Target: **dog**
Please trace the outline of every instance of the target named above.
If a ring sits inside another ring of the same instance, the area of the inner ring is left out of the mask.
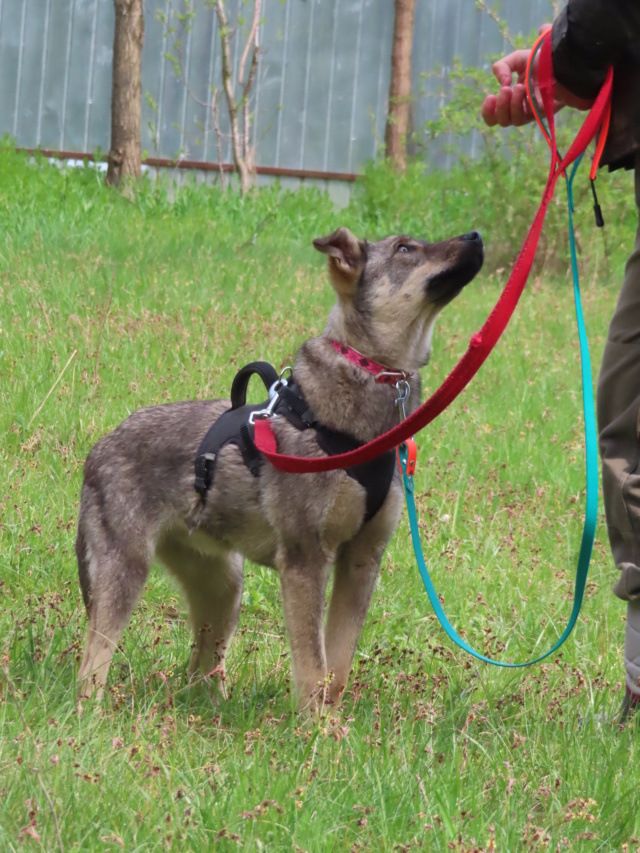
[[[223,445],[215,460],[215,478],[204,500],[194,491],[194,459],[203,435],[230,404],[225,400],[170,403],[138,410],[92,448],[85,465],[76,543],[80,582],[88,619],[88,639],[78,675],[80,696],[102,695],[111,658],[143,589],[154,556],[176,577],[186,596],[194,635],[188,673],[217,674],[224,693],[224,658],[238,622],[243,586],[243,557],[277,570],[280,578],[283,609],[291,651],[293,688],[298,708],[322,709],[326,703],[338,703],[346,687],[360,633],[371,601],[383,553],[402,511],[402,483],[397,465],[392,461],[390,483],[372,517],[367,517],[368,489],[350,472],[339,470],[313,474],[284,474],[265,462],[256,477],[247,467],[237,444]],[[420,397],[419,369],[428,362],[436,316],[479,273],[484,255],[482,236],[474,231],[435,244],[402,235],[368,243],[342,227],[312,244],[328,257],[328,273],[337,297],[323,333],[304,342],[295,356],[292,375],[317,423],[357,444],[368,442],[398,424],[398,392],[343,354],[356,352],[361,361],[389,365],[390,374],[401,372],[410,386],[407,415],[417,407]],[[301,429],[282,416],[271,420],[279,452],[306,457],[324,455],[316,429]],[[327,580],[333,566],[333,583],[325,626],[323,620]]]

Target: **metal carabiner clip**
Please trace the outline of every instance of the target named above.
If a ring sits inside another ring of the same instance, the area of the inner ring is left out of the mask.
[[[396,383],[395,387],[398,393],[395,403],[400,409],[401,420],[406,419],[406,413],[405,404],[409,399],[411,391],[409,382],[405,379],[401,379]]]
[[[249,416],[249,424],[254,425],[255,421],[275,417],[274,410],[279,400],[278,389],[283,385],[287,384],[286,380],[276,380],[269,390],[269,403],[266,408],[252,412]]]
[[[286,366],[281,372],[279,379],[274,382],[269,389],[268,393],[269,403],[267,407],[251,413],[248,420],[249,424],[254,425],[255,420],[269,419],[278,416],[273,412],[280,398],[278,392],[281,387],[288,385],[288,380],[283,377],[288,370],[292,374],[292,367]]]

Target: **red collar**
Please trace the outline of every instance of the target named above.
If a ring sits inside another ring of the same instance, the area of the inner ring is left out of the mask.
[[[395,385],[400,381],[407,381],[411,374],[404,371],[391,368],[374,361],[351,347],[333,340],[329,340],[335,351],[354,364],[365,370],[374,376],[376,383],[384,384]]]

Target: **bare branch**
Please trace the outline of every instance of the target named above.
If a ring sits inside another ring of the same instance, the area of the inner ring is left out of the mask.
[[[252,66],[256,59],[256,54],[259,47],[259,29],[260,15],[262,0],[255,0],[254,14],[251,29],[244,49],[239,68],[238,81],[246,93],[247,86],[243,84],[245,65],[252,44],[254,49],[252,60]]]
[[[216,139],[221,188],[225,190],[225,185],[223,165],[223,152],[222,145],[223,135],[220,127],[218,101],[219,91],[216,87],[212,94],[211,109]]]
[[[243,48],[237,78],[234,74],[235,67],[232,48],[233,38],[239,31],[230,27],[225,0],[209,0],[209,5],[213,9],[217,19],[221,52],[221,88],[212,90],[212,99],[206,104],[197,98],[189,86],[185,71],[181,43],[177,40],[175,56],[165,56],[173,65],[176,75],[186,87],[187,93],[194,102],[210,110],[216,137],[221,182],[224,187],[222,163],[224,136],[220,125],[220,92],[224,93],[229,121],[229,136],[235,169],[240,179],[240,188],[243,195],[256,179],[251,142],[251,94],[258,75],[260,44],[259,32],[263,0],[253,0],[253,12],[248,36]],[[187,16],[177,16],[183,23]],[[183,0],[190,10],[189,0]]]
[[[256,40],[248,77],[246,83],[243,88],[243,120],[244,142],[244,148],[245,156],[252,161],[252,155],[250,141],[251,114],[249,109],[251,93],[257,75],[258,65],[259,49],[257,41],[257,30],[255,36]]]
[[[222,45],[222,81],[230,115],[233,136],[237,136],[237,106],[233,89],[232,80],[232,71],[233,67],[231,53],[228,21],[222,0],[215,0],[215,8],[218,19],[221,45]]]
[[[251,68],[247,82],[242,88],[242,104],[237,99],[232,77],[233,70],[230,31],[223,0],[215,0],[215,9],[218,20],[220,39],[222,50],[222,81],[228,109],[231,129],[231,140],[234,163],[239,174],[242,195],[248,190],[252,182],[253,170],[249,155],[249,134],[250,117],[248,108],[250,85],[255,79],[254,66],[257,62],[257,47],[259,15],[261,0],[255,0],[254,15],[251,31],[251,36],[243,53],[242,72],[244,74],[244,64],[252,42],[254,46]],[[239,123],[239,114],[242,114],[242,132]]]

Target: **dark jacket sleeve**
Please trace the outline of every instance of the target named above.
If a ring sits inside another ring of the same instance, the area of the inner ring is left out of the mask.
[[[552,43],[554,75],[563,86],[579,97],[592,98],[596,96],[604,80],[608,68],[621,59],[631,46],[640,44],[640,0],[570,0],[554,22],[552,32]]]

